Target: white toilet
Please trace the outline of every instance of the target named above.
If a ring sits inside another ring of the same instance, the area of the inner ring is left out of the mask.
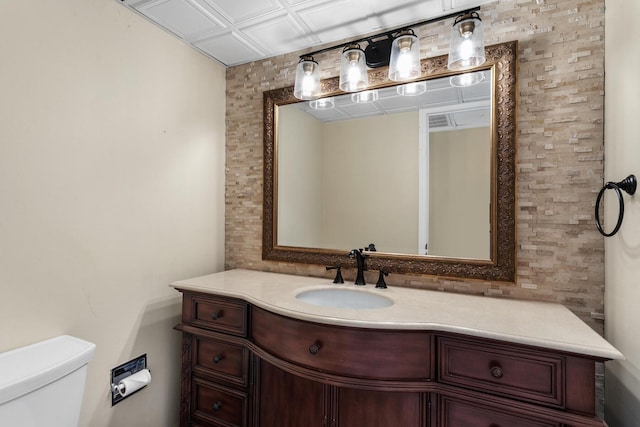
[[[95,344],[70,336],[64,335],[6,352],[0,354],[0,426],[23,427],[77,427],[79,419],[88,362],[92,357],[95,350]]]

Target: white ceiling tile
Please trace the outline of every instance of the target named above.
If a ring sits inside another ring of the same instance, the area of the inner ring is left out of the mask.
[[[185,0],[162,0],[143,4],[137,9],[143,14],[182,38],[188,38],[198,33],[206,31],[211,31],[223,27],[223,24],[214,17]]]
[[[475,7],[475,6],[488,3],[494,0],[452,0],[451,3],[452,3],[452,7],[454,10],[457,9],[461,9]]]
[[[298,14],[304,22],[313,32],[319,39],[321,43],[325,43],[356,36],[378,30],[377,23],[367,18],[372,15],[372,11],[370,7],[360,1],[350,0],[335,0],[314,6],[298,11]]]
[[[282,10],[282,6],[275,0],[196,0],[205,3],[222,15],[230,22],[234,24],[240,23],[246,20],[254,18],[259,18],[267,14]]]
[[[249,62],[264,57],[265,53],[248,45],[239,35],[233,33],[229,33],[220,36],[199,41],[193,44],[199,49],[223,63],[230,66]]]
[[[128,6],[138,6],[142,4],[143,3],[151,1],[149,0],[121,0],[121,3]]]
[[[275,55],[287,52],[295,51],[314,45],[314,40],[306,34],[303,28],[288,14],[285,14],[260,23],[242,28],[242,33],[246,34],[254,43],[265,51]]]
[[[378,23],[379,28],[387,28],[400,27],[409,23],[421,21],[446,14],[441,0],[426,0],[418,1],[414,0],[394,1],[393,3],[383,0],[374,0],[369,3],[375,14],[375,18],[371,17]]]
[[[341,108],[345,113],[353,117],[363,116],[370,115],[376,113],[380,114],[381,112],[376,103],[351,103],[349,104],[344,104]]]
[[[322,0],[280,0],[281,2],[286,3],[292,6],[298,6],[308,4],[318,4],[322,2]],[[332,0],[327,0],[330,1]]]

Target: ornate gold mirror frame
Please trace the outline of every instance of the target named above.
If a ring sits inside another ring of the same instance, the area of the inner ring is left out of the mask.
[[[494,139],[491,170],[492,175],[491,190],[491,260],[482,260],[372,252],[367,262],[369,269],[381,269],[392,272],[494,281],[514,282],[516,271],[516,234],[515,211],[516,175],[516,93],[517,41],[486,47],[487,62],[477,70],[491,69],[494,83],[493,122],[492,131]],[[277,246],[277,215],[275,202],[277,198],[276,162],[277,150],[276,126],[277,122],[277,106],[300,102],[293,95],[293,86],[264,92],[264,165],[263,242],[262,258],[266,260],[323,265],[327,266],[352,264],[347,255],[348,251],[284,246]],[[447,68],[447,55],[422,60],[422,73],[427,79],[453,75]],[[387,80],[387,67],[369,70],[370,88],[394,86],[398,83]],[[323,80],[323,97],[340,94],[337,77]]]

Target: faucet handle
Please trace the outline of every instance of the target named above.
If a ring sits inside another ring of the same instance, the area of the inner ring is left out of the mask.
[[[380,270],[379,273],[379,277],[375,287],[378,288],[386,289],[387,287],[384,277],[389,275],[389,273],[383,270]]]
[[[332,283],[339,284],[343,284],[344,282],[341,272],[341,267],[342,266],[338,265],[336,266],[326,267],[326,271],[333,270],[337,270],[335,278]]]

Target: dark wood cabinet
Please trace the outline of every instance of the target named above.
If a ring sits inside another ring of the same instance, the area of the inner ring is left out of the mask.
[[[353,427],[366,426],[371,427],[426,426],[425,400],[427,394],[418,392],[394,392],[334,386],[303,378],[280,369],[266,362],[260,361],[260,385],[256,404],[259,415],[256,424],[262,427],[275,427],[326,426],[333,427],[344,426]]]
[[[183,290],[183,322],[175,327],[183,332],[181,426],[220,427],[507,427],[562,427],[605,426],[595,415],[595,363],[600,359],[549,349],[438,331],[389,329],[381,330],[331,325],[293,318],[271,312],[238,299]]]
[[[342,387],[336,389],[335,410],[336,426],[370,426],[387,427],[410,426],[427,426],[428,394],[424,392],[406,392],[356,389]]]
[[[320,427],[328,425],[327,403],[329,386],[316,381],[310,380],[284,371],[262,360],[258,361],[259,382],[256,393],[256,417],[254,425],[264,427],[297,427],[301,426]]]

